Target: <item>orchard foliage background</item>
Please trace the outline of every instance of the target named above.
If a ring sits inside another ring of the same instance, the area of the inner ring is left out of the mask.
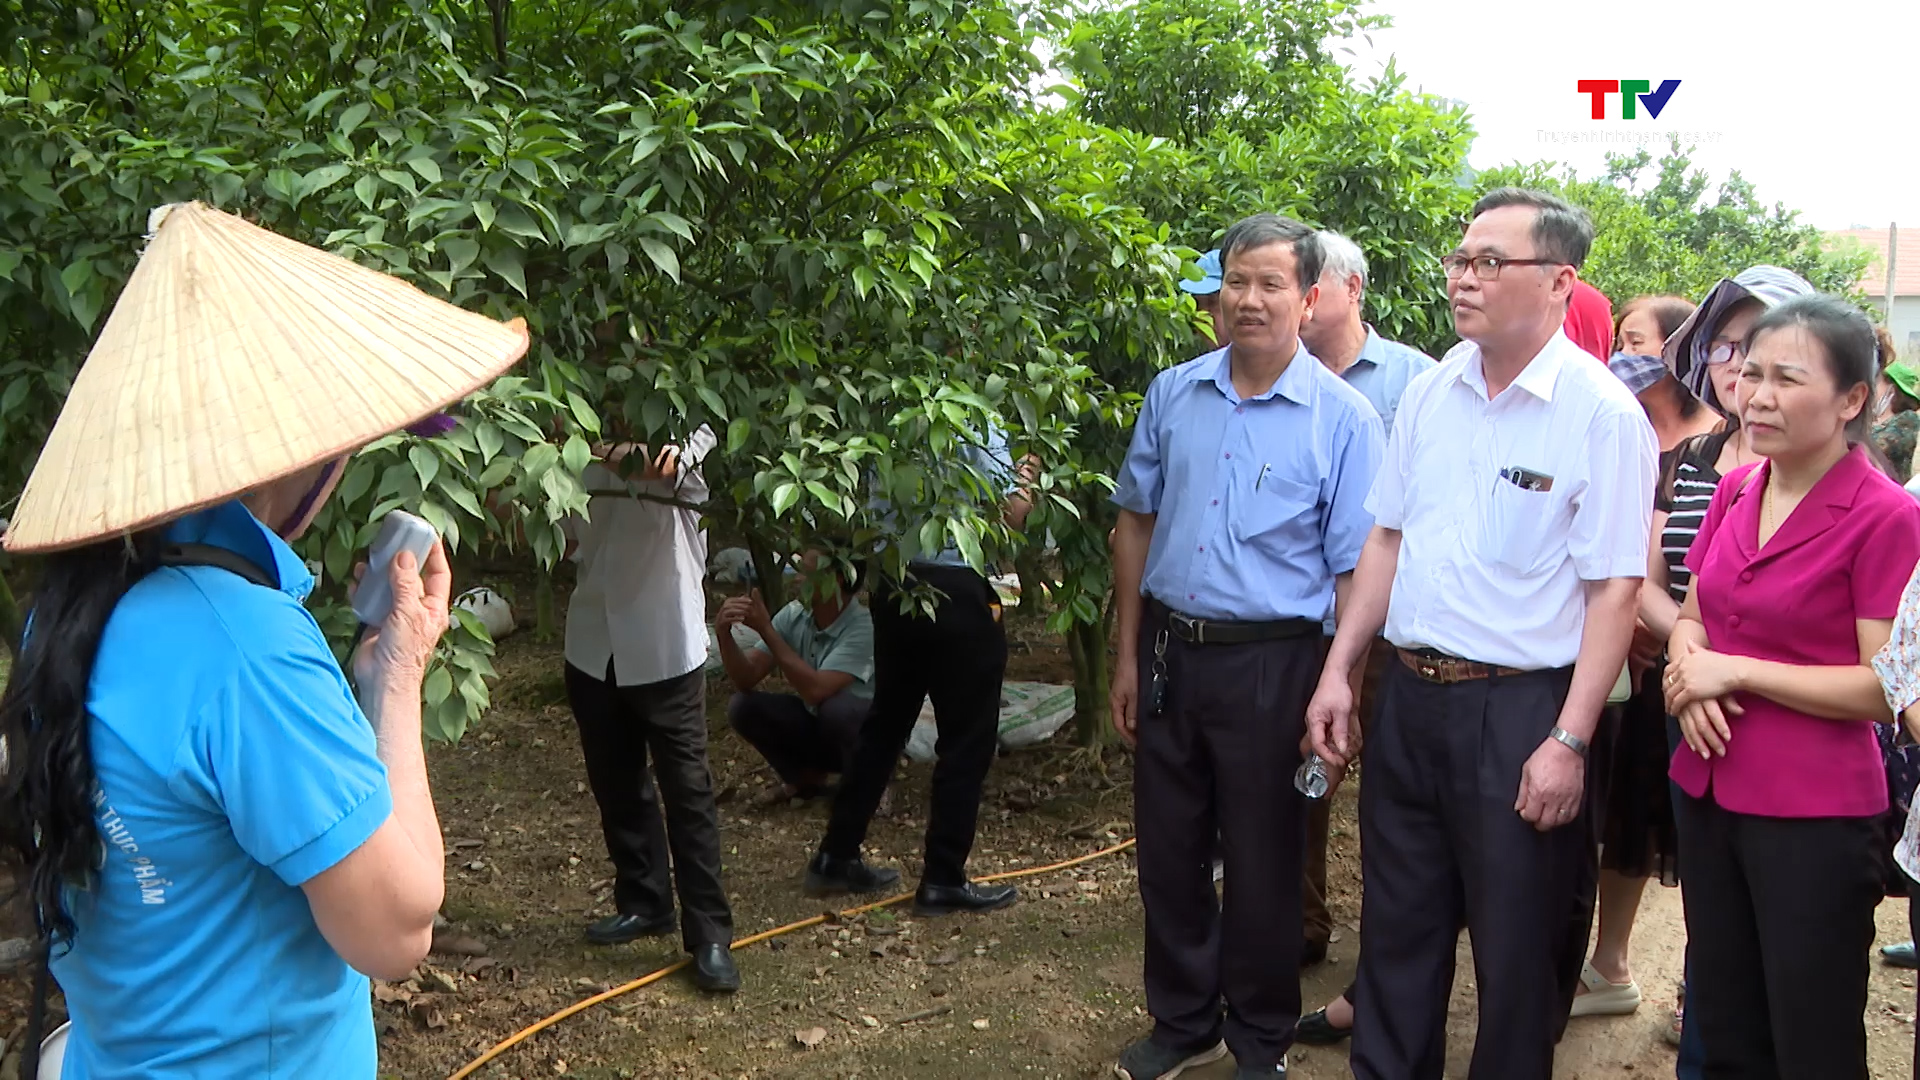
[[[340,626],[340,583],[381,513],[406,506],[438,525],[459,557],[516,552],[550,569],[563,551],[558,522],[586,503],[579,475],[596,440],[674,441],[710,425],[721,446],[706,462],[714,528],[746,539],[766,581],[783,557],[812,544],[849,554],[879,548],[885,569],[950,542],[982,566],[1017,559],[1032,599],[1073,646],[1084,740],[1103,732],[1110,584],[1107,494],[1141,393],[1155,372],[1196,352],[1192,303],[1173,286],[1234,217],[1274,209],[1354,235],[1374,262],[1369,317],[1385,333],[1437,351],[1451,342],[1435,262],[1453,244],[1476,183],[1464,167],[1472,129],[1459,109],[1407,92],[1395,74],[1362,84],[1340,66],[1336,42],[1380,23],[1349,0],[1139,0],[1087,10],[1016,0],[816,0],[804,3],[455,0],[0,0],[0,517],[16,496],[94,333],[132,266],[152,207],[200,198],[498,317],[525,316],[536,344],[522,366],[465,405],[458,429],[441,438],[388,437],[360,453],[304,550],[324,565],[321,617]],[[1713,205],[1682,163],[1641,193],[1644,159],[1592,181],[1562,178],[1571,195],[1651,239],[1595,251],[1615,297],[1651,286],[1693,292],[1754,250],[1810,259],[1808,234],[1737,186]],[[1041,463],[1039,505],[1022,538],[998,522],[994,485],[949,451],[995,423]],[[428,686],[431,732],[453,739],[486,707],[489,642],[472,623],[452,637]],[[869,510],[876,489],[925,526],[892,530]],[[0,576],[0,633],[18,618]]]

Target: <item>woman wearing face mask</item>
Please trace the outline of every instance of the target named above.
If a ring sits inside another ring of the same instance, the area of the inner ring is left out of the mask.
[[[421,679],[447,621],[451,573],[438,543],[422,563],[404,552],[392,564],[393,609],[352,658],[358,699],[303,601],[315,582],[291,547],[327,500],[352,450],[437,412],[502,373],[527,347],[526,329],[459,310],[397,281],[195,203],[155,211],[148,246],[78,377],[25,489],[4,540],[9,551],[42,555],[24,646],[0,708],[0,851],[19,862],[69,1010],[64,1076],[169,1078],[337,1077],[370,1080],[377,1072],[368,978],[403,979],[426,954],[443,892],[443,852],[421,745]]]
[[[1667,767],[1670,753],[1659,677],[1664,668],[1665,637],[1640,624],[1636,632],[1630,664],[1633,694],[1621,707],[1602,824],[1597,937],[1571,1009],[1571,1016],[1630,1014],[1640,1008],[1642,993],[1629,968],[1629,940],[1640,899],[1649,877],[1677,886],[1676,855]],[[1677,297],[1642,296],[1624,306],[1616,333],[1617,350],[1608,367],[1633,391],[1647,413],[1664,460],[1687,438],[1719,429],[1723,420],[1670,373],[1657,355],[1667,337],[1677,331],[1694,309],[1691,303]],[[1658,558],[1658,535],[1649,549]]]
[[[1872,725],[1891,716],[1870,659],[1887,641],[1901,590],[1920,555],[1920,505],[1876,468],[1864,445],[1878,350],[1871,325],[1857,309],[1828,297],[1802,297],[1784,303],[1757,319],[1744,340],[1739,398],[1744,430],[1764,462],[1732,471],[1720,482],[1686,562],[1695,579],[1670,638],[1665,694],[1687,744],[1675,753],[1671,774],[1684,792],[1677,805],[1690,963],[1688,1025],[1700,1028],[1707,1076],[1867,1078],[1865,1027],[1867,960],[1882,883],[1878,817],[1888,805],[1883,767]]]

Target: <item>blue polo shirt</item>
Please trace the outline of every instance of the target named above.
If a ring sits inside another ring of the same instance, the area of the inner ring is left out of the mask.
[[[301,606],[314,581],[294,552],[236,501],[186,517],[168,528],[169,540],[227,547],[278,576],[279,591],[212,567],[164,568],[139,581],[109,618],[93,673],[88,704],[103,862],[90,889],[68,894],[77,929],[70,950],[52,963],[74,1021],[63,1075],[72,1080],[127,1078],[375,1077],[377,1053],[367,978],[350,969],[319,933],[301,886],[362,845],[391,814],[391,798],[374,739],[314,618]]]
[[[1244,401],[1231,383],[1228,346],[1161,373],[1149,387],[1112,500],[1125,510],[1157,515],[1141,591],[1188,615],[1229,620],[1322,619],[1332,602],[1335,576],[1353,571],[1373,520],[1363,506],[1384,451],[1381,421],[1365,397],[1301,348],[1269,390]]]

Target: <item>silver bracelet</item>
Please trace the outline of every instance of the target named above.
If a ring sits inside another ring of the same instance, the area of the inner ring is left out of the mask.
[[[1549,733],[1549,737],[1565,745],[1579,755],[1584,758],[1588,750],[1588,742],[1568,732],[1556,725]]]

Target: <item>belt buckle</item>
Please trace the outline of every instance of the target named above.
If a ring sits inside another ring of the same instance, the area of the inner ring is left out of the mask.
[[[1442,677],[1438,662],[1428,658],[1421,658],[1418,670],[1421,676],[1428,681],[1444,684],[1447,680]]]
[[[1195,619],[1176,611],[1170,611],[1170,621],[1175,631],[1175,635],[1195,644],[1204,644],[1204,620]]]

